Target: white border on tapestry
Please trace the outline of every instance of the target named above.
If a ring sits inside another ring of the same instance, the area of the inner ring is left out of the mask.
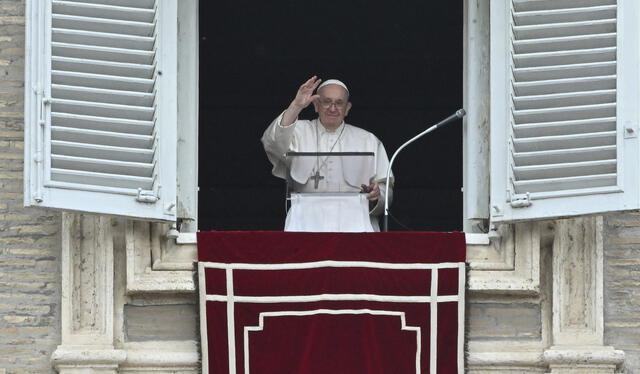
[[[458,306],[458,320],[457,329],[458,327],[457,335],[458,339],[457,356],[458,360],[457,365],[459,374],[464,373],[464,343],[465,321],[465,302],[466,280],[466,264],[462,262],[459,263],[458,276],[458,294],[459,298],[457,306]]]
[[[421,352],[421,328],[418,326],[407,326],[404,312],[378,310],[364,309],[316,309],[318,310],[292,311],[262,312],[259,315],[259,326],[244,326],[244,352],[245,374],[250,374],[249,361],[249,332],[261,331],[264,326],[264,317],[294,316],[304,316],[320,314],[338,315],[347,314],[361,314],[382,315],[399,316],[401,321],[401,330],[406,331],[412,331],[416,332],[416,351],[415,356],[416,374],[420,374],[421,370],[420,360]]]
[[[227,263],[201,262],[197,265],[199,270],[201,335],[202,357],[202,374],[208,374],[208,350],[206,308],[206,301],[227,302],[227,332],[229,356],[229,374],[237,374],[236,361],[235,334],[229,331],[235,331],[234,302],[259,303],[276,303],[353,300],[364,301],[430,303],[431,312],[430,323],[430,373],[436,373],[437,365],[437,302],[458,302],[457,361],[458,373],[464,373],[464,311],[466,271],[465,263],[451,262],[430,264],[420,263],[387,263],[360,261],[335,261],[334,260],[302,263],[272,264]],[[458,295],[438,296],[438,271],[431,271],[431,294],[437,296],[398,296],[367,294],[332,294],[289,296],[238,296],[233,293],[233,270],[280,270],[321,268],[323,267],[337,267],[341,268],[354,267],[407,270],[421,270],[458,269]],[[206,268],[224,269],[226,274],[227,295],[207,295],[204,272]]]
[[[438,279],[439,281],[438,275],[439,271],[431,271],[431,286],[430,295],[435,295],[435,300],[431,300],[430,305],[430,373],[437,373],[437,344],[438,322]]]

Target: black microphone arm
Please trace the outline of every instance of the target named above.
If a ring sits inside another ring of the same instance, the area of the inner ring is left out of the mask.
[[[388,167],[386,176],[385,193],[385,203],[383,223],[383,232],[388,232],[389,198],[389,187],[391,168],[394,161],[399,152],[405,148],[405,147],[421,137],[457,119],[460,119],[466,115],[466,111],[463,109],[458,109],[455,113],[436,124],[430,127],[426,130],[412,138],[400,146],[393,154]]]

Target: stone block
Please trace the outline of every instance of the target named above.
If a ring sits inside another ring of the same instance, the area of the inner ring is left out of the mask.
[[[142,306],[126,305],[124,309],[125,329],[125,339],[130,342],[173,340],[198,340],[199,332],[197,326],[198,316],[195,305],[188,305],[158,305]]]
[[[534,341],[541,339],[541,309],[539,305],[534,303],[522,303],[515,300],[509,303],[496,303],[492,302],[484,303],[476,303],[470,300],[467,313],[468,333],[469,340],[504,340],[508,339],[521,340],[530,340]]]

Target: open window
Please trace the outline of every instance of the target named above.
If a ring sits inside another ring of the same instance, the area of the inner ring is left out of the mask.
[[[403,143],[459,109],[462,101],[462,1],[427,2],[416,0],[391,4],[383,0],[361,2],[342,2],[338,7],[332,2],[294,2],[282,0],[248,4],[232,0],[209,1],[200,0],[200,103],[199,228],[203,230],[282,230],[286,214],[284,181],[272,175],[270,165],[259,140],[269,123],[288,106],[300,84],[314,74],[323,79],[334,78],[343,80],[349,87],[353,106],[345,122],[372,132],[383,142],[389,156]],[[462,229],[462,184],[461,125],[458,121],[418,140],[401,153],[394,164],[395,184],[392,214],[407,227],[416,230],[448,231]],[[300,114],[305,120],[317,117],[311,106]],[[292,20],[300,20],[305,26],[300,30],[291,29]],[[391,218],[390,225],[393,230],[405,230]]]
[[[383,139],[390,152],[410,137],[459,108],[460,68],[461,5],[441,5],[438,9],[416,2],[392,8],[382,1],[375,3],[376,12],[357,33],[313,33],[304,37],[296,56],[290,56],[287,69],[301,65],[295,62],[316,44],[341,42],[349,48],[325,61],[309,57],[314,63],[276,92],[272,88],[281,82],[280,72],[261,80],[250,110],[240,109],[235,114],[243,117],[242,123],[220,121],[220,108],[233,110],[237,97],[221,83],[222,77],[237,84],[237,71],[245,62],[252,72],[261,60],[218,47],[232,37],[223,30],[198,38],[198,0],[127,0],[43,1],[27,0],[27,48],[25,106],[25,204],[151,220],[178,221],[181,230],[195,231],[198,170],[197,147],[205,144],[205,164],[230,164],[231,170],[214,166],[199,175],[227,183],[226,189],[206,184],[201,194],[214,203],[201,205],[211,225],[203,224],[202,229],[280,229],[283,220],[281,184],[268,174],[269,167],[257,140],[266,125],[291,99],[291,90],[312,71],[327,76],[345,77],[353,85],[359,110],[354,112],[353,122],[371,130]],[[405,153],[397,166],[404,192],[398,193],[394,213],[411,227],[422,229],[458,229],[460,221],[460,163],[459,150],[460,128],[449,127]],[[260,8],[276,14],[290,3],[245,7],[233,2],[201,2],[199,6],[212,8],[204,17],[225,19],[234,9],[263,20]],[[212,69],[209,60],[200,60],[204,70],[211,72],[211,82],[198,77],[198,45],[215,41],[209,55],[213,61],[229,61],[230,73]],[[269,61],[269,51],[263,48],[264,29],[253,25],[250,50]],[[214,144],[198,142],[198,113],[215,112],[215,117],[202,117],[201,139],[214,139]],[[206,99],[198,111],[198,84],[213,100]],[[255,198],[255,204],[238,204],[239,198],[228,191]],[[351,5],[344,19],[359,17],[360,7]],[[323,68],[322,63],[340,68],[348,56],[350,71]],[[253,220],[251,225],[237,221],[246,210]],[[445,39],[437,34],[443,24],[452,28]],[[415,168],[414,160],[431,160],[428,167]],[[256,150],[256,160],[246,159],[247,146]],[[237,157],[219,144],[245,151]],[[299,4],[294,7],[306,15],[310,5]],[[380,30],[379,19],[385,19],[390,30]],[[334,10],[330,4],[315,4],[321,10]],[[254,169],[269,182],[251,177]],[[389,53],[393,52],[396,62],[389,68]],[[338,17],[335,22],[358,27]],[[396,92],[391,98],[378,92]],[[377,42],[364,45],[359,38]],[[282,68],[277,56],[270,60]],[[446,164],[437,161],[442,157],[448,159]],[[431,52],[425,56],[425,42]],[[317,18],[320,27],[327,22]],[[251,122],[247,115],[260,119]]]
[[[27,41],[25,83],[25,204],[172,222],[184,217],[194,222],[196,214],[198,78],[197,59],[197,1],[145,0],[133,2],[122,0],[60,1],[46,2],[27,0]],[[469,137],[466,142],[481,144],[489,139],[490,165],[486,166],[485,182],[490,179],[490,192],[472,195],[479,179],[465,182],[466,201],[478,201],[467,218],[504,222],[640,209],[638,125],[640,52],[637,43],[630,42],[639,34],[640,4],[613,0],[547,1],[498,0],[490,2],[490,98],[488,106],[490,129],[480,138]],[[271,97],[260,97],[260,121],[251,122],[249,133],[257,139],[264,125],[289,100],[289,86]],[[376,131],[392,151],[395,147],[389,136],[398,132],[398,118],[392,116]],[[389,100],[375,101],[378,97],[361,89],[358,100],[388,106]],[[227,105],[233,94],[217,89],[213,105]],[[389,111],[359,106],[377,118]],[[273,194],[264,200],[279,201],[280,187],[271,185]],[[223,209],[215,212],[226,221],[233,215]],[[268,57],[268,52],[256,44],[255,54]],[[210,195],[230,201],[218,188]],[[398,38],[379,39],[393,47]],[[409,201],[422,201],[423,196],[416,193]],[[264,93],[276,82],[265,81]],[[466,172],[483,168],[468,164]],[[409,159],[422,159],[419,154],[405,155]],[[467,89],[475,84],[471,78],[466,80]],[[405,26],[412,20],[400,14]],[[450,206],[429,211],[451,211]],[[442,175],[420,169],[421,174]],[[252,167],[268,170],[267,164]],[[187,13],[188,22],[178,21]],[[218,172],[212,178],[225,179]],[[362,116],[364,125],[372,122]],[[321,35],[320,40],[334,37]]]

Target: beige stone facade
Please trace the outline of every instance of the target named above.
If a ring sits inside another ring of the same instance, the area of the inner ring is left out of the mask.
[[[197,297],[193,271],[195,248],[194,236],[167,237],[168,226],[128,220],[23,207],[23,180],[24,0],[0,0],[0,373],[93,373],[140,372],[191,373],[199,371]],[[476,236],[470,240],[466,332],[467,344],[466,361],[469,373],[640,373],[640,214],[623,214],[503,226],[498,237]]]
[[[22,185],[23,163],[24,42],[25,38],[24,1],[0,1],[0,8],[0,373],[53,373],[50,360],[51,355],[60,341],[60,247],[61,213],[56,211],[27,209],[23,207]]]
[[[622,367],[626,373],[636,373],[640,372],[640,310],[640,214],[636,213],[609,215],[605,220],[604,235],[605,239],[604,246],[604,319],[605,323],[604,330],[605,343],[613,346],[625,352],[625,361]]]

